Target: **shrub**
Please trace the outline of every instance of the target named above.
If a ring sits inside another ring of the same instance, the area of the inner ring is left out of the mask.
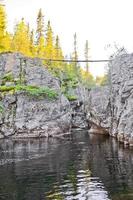
[[[5,74],[3,78],[2,77],[2,82],[3,86],[6,82],[13,82],[14,80],[13,76],[11,72],[10,72],[6,74]]]
[[[41,97],[41,96],[46,97],[50,99],[54,99],[58,96],[57,92],[47,87],[42,87],[27,85],[29,86],[21,85],[16,85],[14,86],[0,86],[0,92],[12,92],[14,93],[18,91],[24,91],[28,94],[32,96]]]

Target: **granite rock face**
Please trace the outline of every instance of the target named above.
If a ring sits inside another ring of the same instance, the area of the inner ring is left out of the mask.
[[[69,102],[65,96],[61,94],[60,82],[57,78],[53,77],[43,65],[41,61],[42,60],[26,58],[20,54],[15,53],[13,54],[0,54],[0,86],[3,85],[3,80],[7,79],[5,83],[4,83],[6,87],[13,86],[18,83],[27,86],[47,87],[55,91],[59,95],[55,98],[51,99],[45,96],[40,98],[28,95],[25,91],[18,91],[14,93],[10,92],[0,92],[0,138],[10,137],[13,138],[49,137],[60,137],[70,131],[71,127],[76,128],[88,128],[88,122],[91,127],[90,131],[104,133],[112,135],[125,144],[133,146],[133,54],[127,54],[116,57],[110,64],[110,82],[109,86],[96,88],[89,91],[85,90],[82,86],[77,87],[74,92],[74,95],[77,96],[77,100]],[[6,77],[7,73],[13,76],[11,77]],[[11,81],[12,78],[14,82]]]
[[[116,58],[111,64],[111,90],[110,88],[111,94],[110,100],[111,102],[112,122],[110,130],[110,134],[117,137],[119,141],[126,143],[124,144],[129,144],[133,147],[133,54],[126,54]]]
[[[88,94],[89,94],[88,90],[83,87],[84,86],[79,85],[77,88],[73,89],[73,95],[77,97],[77,100],[70,102],[72,115],[72,128],[81,129],[88,129],[89,126],[87,120],[87,115],[86,108],[85,110],[87,103],[88,105],[88,96],[89,98]]]
[[[117,138],[120,142],[124,142],[125,145],[128,145],[133,146],[133,54],[124,54],[126,55],[117,56],[110,64],[110,83],[108,89],[107,87],[99,88],[95,89],[90,92],[89,103],[89,108],[88,117],[89,121],[92,125],[92,129],[97,128],[102,128],[102,131],[106,131],[107,132],[111,135]]]
[[[90,132],[107,133],[110,127],[111,118],[110,107],[110,102],[109,100],[110,96],[110,91],[108,87],[97,87],[99,88],[92,89],[89,94],[89,102],[86,109],[89,110],[87,117],[91,128],[89,131]]]
[[[3,110],[0,114],[0,138],[8,137],[17,138],[43,137],[59,137],[69,132],[71,127],[71,115],[70,104],[66,97],[61,94],[60,85],[59,80],[53,77],[43,65],[39,59],[31,59],[15,53],[16,54],[0,54],[0,86],[2,83],[3,77],[8,73],[12,72],[13,79],[17,82],[19,79],[19,82],[27,86],[47,87],[57,92],[58,96],[53,99],[49,99],[46,97],[40,97],[42,98],[27,95],[24,91],[19,91],[13,94],[9,92],[3,93],[5,94],[0,93],[0,102],[3,106]],[[13,84],[9,81],[5,84],[10,86]]]

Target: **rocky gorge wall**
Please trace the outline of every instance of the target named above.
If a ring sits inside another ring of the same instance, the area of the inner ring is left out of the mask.
[[[0,138],[10,137],[15,138],[45,137],[54,136],[60,136],[69,133],[71,126],[71,113],[70,104],[66,97],[62,95],[59,80],[52,76],[48,71],[43,65],[40,59],[34,59],[26,58],[20,54],[15,53],[13,54],[1,54],[0,57]]]
[[[94,88],[90,91],[86,90],[80,84],[77,88],[73,89],[73,94],[77,96],[77,100],[71,102],[62,94],[61,89],[60,81],[49,73],[40,60],[36,58],[35,59],[27,58],[17,53],[0,54],[0,138],[10,137],[15,139],[20,138],[47,137],[60,137],[70,133],[71,128],[87,129],[91,127],[90,132],[105,133],[117,138],[120,142],[124,142],[125,145],[133,146],[133,54],[126,54],[121,56],[117,56],[110,64],[110,82],[108,86]]]
[[[88,108],[88,118],[89,122],[91,125],[91,129],[90,131],[96,132],[100,130],[101,130],[101,133],[108,133],[112,136],[117,138],[119,142],[124,142],[125,145],[133,146],[133,54],[127,54],[119,56],[118,56],[113,60],[111,61],[110,66],[110,83],[108,87],[97,88],[91,91],[89,95],[89,100],[87,110]]]

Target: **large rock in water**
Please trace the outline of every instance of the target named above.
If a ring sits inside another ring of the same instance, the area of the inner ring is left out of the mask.
[[[8,137],[19,138],[38,137],[61,136],[69,132],[71,125],[71,117],[70,106],[69,102],[64,95],[61,94],[60,87],[60,83],[58,79],[54,78],[42,64],[41,60],[37,59],[33,59],[27,58],[19,54],[0,54],[0,86],[2,83],[3,78],[8,74],[11,73],[14,81],[23,82],[24,85],[29,86],[47,87],[53,90],[59,94],[55,99],[50,99],[46,97],[42,97],[30,96],[24,91],[19,91],[13,94],[9,92],[3,93],[0,94],[0,107],[2,103],[3,110],[0,114],[0,138]],[[9,81],[6,84],[6,86],[14,84]]]
[[[128,145],[133,146],[133,54],[124,54],[126,55],[117,56],[110,64],[110,82],[109,87],[98,88],[93,90],[90,92],[89,103],[89,108],[88,117],[89,121],[92,125],[92,129],[94,129],[98,131],[102,129],[102,132],[107,132],[111,135],[117,138],[121,142],[123,142]]]

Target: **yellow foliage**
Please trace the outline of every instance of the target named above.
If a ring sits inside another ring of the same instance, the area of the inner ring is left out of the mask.
[[[54,50],[53,36],[52,27],[51,29],[50,21],[48,21],[47,29],[46,38],[45,53],[45,58],[50,59],[54,58],[54,54],[55,48]]]
[[[93,78],[92,74],[88,71],[87,71],[82,68],[81,69],[81,74],[84,80],[85,79]]]
[[[30,51],[31,57],[35,57],[36,56],[36,52],[37,52],[36,48],[34,44],[34,31],[32,30],[30,34]],[[30,32],[30,31],[29,30],[29,32]]]
[[[81,71],[81,77],[82,81],[85,86],[86,87],[90,88],[94,86],[95,86],[95,81],[93,76],[89,71],[85,71],[82,67],[80,71]]]
[[[27,56],[32,57],[38,57],[44,59],[61,60],[65,59],[64,58],[63,52],[60,45],[59,37],[57,36],[55,41],[54,38],[53,33],[51,25],[49,20],[46,28],[47,29],[45,29],[44,24],[44,17],[41,9],[39,10],[37,18],[37,24],[36,37],[34,37],[34,32],[29,30],[30,29],[29,25],[25,23],[24,19],[23,19],[17,24],[13,35],[9,34],[6,30],[6,18],[5,9],[1,4],[0,6],[0,52],[11,51],[15,52],[19,52]],[[64,79],[69,80],[70,84],[75,86],[78,82],[78,81],[82,81],[85,86],[87,85],[87,87],[93,84],[94,82],[93,76],[90,74],[88,66],[86,67],[86,71],[82,69],[78,63],[76,62],[71,63],[59,62],[60,61],[53,62],[47,61],[43,61],[43,62],[53,73],[54,74],[59,77],[60,77],[62,81]],[[73,56],[70,58],[75,61],[78,59],[77,48],[77,37],[75,32],[74,39],[74,49]],[[88,57],[88,44],[86,44],[86,60]],[[45,31],[43,31],[46,30],[46,34],[45,36]]]
[[[58,60],[63,60],[64,58],[62,50],[60,46],[60,43],[58,35],[56,38],[56,41],[53,52],[53,59]],[[54,66],[59,68],[63,68],[62,67],[63,64],[60,62],[58,61],[54,63]]]
[[[6,16],[4,6],[0,5],[0,52],[1,52],[5,51],[5,47],[4,43],[6,30]]]
[[[103,86],[107,84],[108,79],[107,75],[103,75],[105,76],[97,76],[96,79],[96,85]]]
[[[45,54],[45,49],[44,44],[45,40],[44,36],[42,36],[39,38],[38,45],[36,47],[37,53],[37,57],[42,58],[44,58]]]
[[[20,23],[17,24],[13,40],[13,51],[18,52],[20,52],[28,56],[32,56],[32,55],[30,51],[30,43],[29,28],[27,24],[26,25],[23,18]]]
[[[5,50],[3,50],[7,52],[8,51],[12,51],[12,38],[11,33],[10,35],[7,31],[6,34],[4,38],[3,37],[4,46]]]

